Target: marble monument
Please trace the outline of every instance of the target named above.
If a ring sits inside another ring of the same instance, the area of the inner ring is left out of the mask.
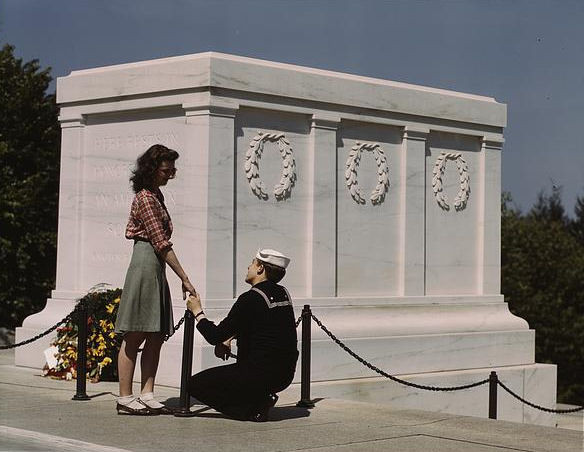
[[[548,407],[555,407],[556,366],[534,363],[535,333],[524,320],[511,314],[500,290],[500,211],[501,155],[507,107],[492,98],[212,52],[77,71],[56,81],[62,136],[57,284],[44,310],[27,318],[15,334],[18,341],[31,337],[61,319],[91,286],[104,282],[121,287],[133,245],[123,237],[132,196],[128,179],[135,158],[156,142],[179,150],[178,177],[163,188],[175,228],[173,241],[180,260],[203,297],[209,318],[220,319],[238,294],[247,289],[244,279],[249,261],[259,247],[277,248],[293,259],[285,282],[294,297],[297,314],[306,303],[328,328],[357,353],[387,372],[417,383],[447,387],[482,380],[494,369],[505,384],[532,402]],[[312,396],[337,397],[391,404],[397,408],[414,408],[485,417],[488,413],[487,386],[456,392],[440,393],[416,390],[381,378],[345,353],[314,324],[312,350]],[[499,419],[553,426],[555,418],[499,393]],[[158,383],[179,385],[182,334],[180,330],[163,348]],[[16,364],[41,368],[49,337],[16,350]],[[211,347],[196,334],[193,370],[218,364]],[[168,270],[176,320],[185,313],[178,279]]]

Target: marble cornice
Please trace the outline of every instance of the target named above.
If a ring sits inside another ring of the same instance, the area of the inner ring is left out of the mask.
[[[199,116],[204,115],[224,117],[234,118],[235,117],[240,106],[239,103],[230,99],[214,96],[207,92],[202,92],[193,96],[186,102],[182,102],[182,108],[186,116]]]
[[[482,148],[486,149],[495,150],[501,150],[504,142],[503,138],[496,139],[496,138],[482,136],[481,142]]]
[[[311,127],[314,128],[330,130],[336,130],[340,127],[341,120],[340,116],[333,116],[318,114],[313,114],[311,121]]]
[[[86,124],[86,119],[84,115],[72,116],[67,116],[59,115],[58,120],[62,129],[69,128],[75,128],[84,127]]]
[[[429,129],[421,128],[417,128],[406,126],[403,130],[403,140],[422,141],[426,141],[429,135],[430,131]]]
[[[322,103],[333,103],[338,105],[452,120],[488,126],[506,127],[506,105],[496,102],[493,98],[343,73],[212,52],[203,53],[72,72],[69,76],[57,78],[57,103],[64,104],[97,102],[107,102],[114,98],[143,97],[158,93],[189,93],[197,90],[219,88]]]

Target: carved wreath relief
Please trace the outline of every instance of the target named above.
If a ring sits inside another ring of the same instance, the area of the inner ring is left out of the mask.
[[[470,178],[468,172],[468,166],[461,153],[450,152],[442,152],[437,159],[433,169],[433,173],[432,184],[434,195],[439,206],[444,210],[450,210],[446,194],[443,191],[442,177],[444,173],[447,160],[455,160],[460,177],[460,188],[454,201],[454,206],[457,211],[463,210],[466,206],[470,191]]]
[[[358,184],[357,177],[357,168],[360,162],[361,156],[363,150],[369,151],[374,153],[375,158],[377,165],[377,184],[374,190],[371,192],[370,199],[373,205],[381,204],[385,198],[385,194],[388,190],[390,183],[389,183],[387,159],[383,151],[377,143],[362,143],[358,141],[351,149],[346,164],[345,178],[347,187],[352,198],[359,204],[365,204],[366,201]]]
[[[266,133],[258,130],[258,133],[252,140],[246,153],[246,158],[244,166],[247,179],[253,193],[260,199],[267,200],[268,194],[262,181],[259,174],[259,161],[263,152],[265,141],[277,142],[282,159],[282,170],[280,182],[274,186],[274,195],[278,201],[284,200],[290,197],[291,190],[296,181],[295,162],[291,146],[289,141],[283,133]]]

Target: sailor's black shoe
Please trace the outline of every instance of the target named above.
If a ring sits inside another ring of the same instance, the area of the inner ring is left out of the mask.
[[[275,394],[269,394],[266,399],[264,403],[260,406],[257,412],[251,416],[251,420],[255,422],[268,422],[268,413],[271,408],[275,405],[279,397]]]

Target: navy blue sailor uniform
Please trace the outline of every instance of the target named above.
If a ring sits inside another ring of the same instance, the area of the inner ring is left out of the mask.
[[[296,328],[292,300],[286,288],[270,281],[263,281],[238,297],[226,318],[217,325],[205,318],[198,321],[197,328],[209,344],[216,345],[235,335],[237,342],[237,363],[210,368],[192,376],[189,383],[189,391],[192,396],[207,405],[231,417],[239,419],[248,419],[256,413],[270,395],[282,391],[290,385],[293,379],[298,357]]]

